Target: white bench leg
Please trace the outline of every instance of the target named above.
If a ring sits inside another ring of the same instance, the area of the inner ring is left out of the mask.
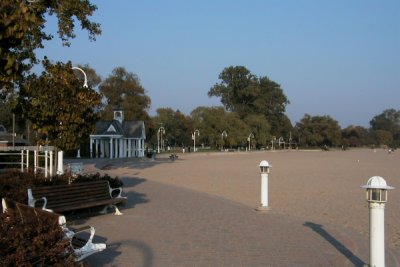
[[[104,207],[105,208],[98,213],[103,214],[107,214],[108,207],[109,208],[114,208],[115,210],[115,215],[123,215],[123,212],[122,214],[116,205],[108,205]]]

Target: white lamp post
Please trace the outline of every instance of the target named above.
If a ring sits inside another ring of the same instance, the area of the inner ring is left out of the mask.
[[[158,141],[157,149],[157,153],[160,153],[160,138],[161,140],[161,146],[162,144],[162,134],[165,134],[165,130],[164,127],[161,126],[158,130],[157,135],[157,143]]]
[[[87,80],[87,76],[84,70],[78,67],[72,67],[72,69],[74,69],[78,70],[82,72],[84,76],[84,83],[83,87],[86,88],[88,88]]]
[[[224,138],[228,137],[227,136],[227,132],[224,130],[221,134],[221,151],[223,151],[223,142]]]
[[[271,166],[269,165],[268,161],[264,160],[262,162],[261,160],[259,167],[260,167],[261,179],[261,205],[255,209],[258,211],[267,211],[271,210],[271,209],[268,204],[268,178],[269,170]]]
[[[369,204],[370,216],[369,220],[370,228],[370,267],[385,267],[385,255],[384,232],[384,214],[385,204],[387,201],[387,190],[394,189],[394,187],[388,186],[384,178],[378,176],[374,176],[369,179],[366,185],[360,187],[367,189],[366,190],[366,197]]]
[[[84,83],[83,87],[86,88],[88,88],[87,80],[87,76],[84,70],[78,67],[72,67],[72,69],[74,69],[78,70],[82,72],[84,76]],[[75,157],[79,158],[81,157],[80,154],[80,147],[77,152],[77,156]]]
[[[247,140],[249,144],[248,150],[250,151],[251,149],[251,138],[254,138],[254,134],[252,133],[250,133],[247,139]]]
[[[196,145],[195,147],[196,141],[196,132],[198,137],[200,135],[199,130],[195,130],[192,134],[192,138],[194,143],[193,144],[193,149],[194,147],[193,152],[196,152]]]

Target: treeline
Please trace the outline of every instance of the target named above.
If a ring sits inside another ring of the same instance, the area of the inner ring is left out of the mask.
[[[157,144],[157,134],[161,126],[164,128],[163,139],[164,146],[177,147],[193,146],[193,134],[197,129],[196,144],[213,148],[245,148],[249,145],[253,148],[284,147],[289,145],[299,147],[348,147],[381,146],[398,147],[400,143],[400,111],[389,109],[371,119],[369,128],[358,126],[352,126],[342,129],[337,121],[329,116],[314,116],[307,114],[298,122],[293,125],[285,113],[285,109],[289,102],[279,84],[265,77],[258,77],[242,66],[233,66],[225,68],[218,77],[220,81],[210,88],[208,96],[221,98],[222,107],[197,107],[189,115],[168,107],[156,109],[156,116],[149,116],[148,111],[152,102],[136,75],[127,71],[122,67],[118,67],[103,81],[89,65],[79,66],[87,73],[88,86],[83,88],[83,76],[73,72],[71,63],[53,63],[48,60],[43,60],[44,71],[41,75],[31,74],[20,85],[20,89],[9,94],[1,100],[0,122],[9,129],[13,127],[12,114],[14,113],[16,132],[27,138],[33,143],[48,144],[57,146],[64,150],[71,151],[81,147],[83,155],[88,147],[88,136],[94,131],[94,124],[98,119],[111,120],[114,108],[123,108],[126,120],[145,120],[148,148],[154,148]]]

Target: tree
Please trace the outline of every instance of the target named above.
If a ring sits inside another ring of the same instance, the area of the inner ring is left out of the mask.
[[[49,145],[54,145],[63,150],[73,150],[78,148],[81,141],[88,137],[93,132],[95,123],[98,117],[95,111],[101,103],[101,96],[89,87],[87,88],[83,87],[82,81],[77,78],[71,68],[71,61],[66,64],[58,62],[53,64],[46,58],[43,62],[43,66],[45,70],[39,77],[35,74],[29,75],[25,83],[21,85],[19,104],[18,110],[32,123],[32,127],[37,130],[43,143],[47,140]]]
[[[371,144],[370,135],[368,129],[364,128],[365,127],[351,125],[346,128],[342,130],[342,143],[344,146],[357,147],[365,146],[369,144]]]
[[[112,74],[100,84],[99,88],[101,93],[105,96],[107,103],[101,114],[102,119],[107,120],[111,120],[113,115],[113,109],[118,108],[122,108],[124,111],[124,118],[127,120],[142,120],[147,122],[151,119],[147,111],[150,106],[151,100],[146,94],[145,90],[141,85],[137,75],[126,71],[124,67],[116,67],[112,72]]]
[[[372,133],[374,137],[376,144],[379,145],[389,146],[391,145],[393,141],[393,137],[391,132],[384,130],[374,130]]]
[[[336,146],[340,144],[341,138],[341,129],[337,121],[333,119],[329,116],[313,116],[306,114],[295,126],[297,134],[298,134],[302,144],[309,146]]]
[[[255,144],[258,146],[266,146],[271,138],[270,134],[270,126],[268,122],[264,116],[262,115],[258,115],[252,114],[247,116],[244,120],[244,121],[248,126],[250,128],[250,132],[253,133],[254,137]]]
[[[385,138],[382,139],[382,132],[379,132],[373,135],[376,137],[380,136],[378,143],[382,144],[382,140],[386,140],[383,143],[387,145],[400,146],[400,111],[396,111],[395,109],[387,109],[380,114],[374,117],[370,122],[371,128],[373,132],[380,131],[384,131],[391,134],[391,138],[386,138],[388,137],[384,134]],[[389,139],[391,139],[391,142],[388,142]]]
[[[263,115],[271,126],[272,135],[286,135],[292,128],[290,121],[284,113],[286,105],[290,103],[280,87],[280,85],[266,77],[258,77],[252,74],[244,66],[231,66],[224,69],[219,76],[221,82],[213,86],[208,93],[209,97],[215,96],[221,98],[221,102],[228,111],[236,112],[239,116],[242,119],[251,114]]]
[[[218,147],[225,146],[233,147],[242,146],[246,146],[247,138],[251,131],[250,127],[243,122],[235,112],[228,112],[222,107],[199,107],[192,111],[191,116],[194,122],[195,129],[200,130],[200,135],[197,140],[198,142],[208,146]],[[221,135],[225,131],[228,135],[226,136]]]
[[[74,33],[76,21],[80,23],[81,28],[88,31],[90,40],[95,40],[95,37],[101,33],[100,24],[91,22],[89,18],[97,8],[87,0],[69,0],[47,1],[27,1],[1,0],[0,6],[0,93],[5,93],[5,89],[12,90],[15,85],[14,82],[20,79],[33,65],[38,63],[36,56],[36,49],[44,47],[43,41],[53,39],[52,35],[48,34],[44,31],[46,22],[46,15],[56,15],[58,20],[58,33],[63,45],[70,46],[70,39],[76,37]]]
[[[153,144],[157,142],[157,132],[160,127],[164,127],[165,131],[165,136],[162,138],[166,141],[165,145],[174,146],[190,146],[191,142],[191,132],[193,132],[193,126],[192,122],[190,118],[179,111],[179,110],[175,111],[170,108],[160,108],[156,110],[157,114],[154,118],[153,116],[153,121],[156,126],[156,132],[152,139]]]

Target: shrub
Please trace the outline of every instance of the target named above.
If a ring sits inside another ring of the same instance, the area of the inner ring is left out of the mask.
[[[79,266],[74,261],[74,256],[68,240],[64,238],[64,233],[57,223],[46,221],[33,216],[29,221],[26,217],[23,221],[19,215],[11,211],[7,211],[7,213],[0,213],[0,257],[2,266]]]

